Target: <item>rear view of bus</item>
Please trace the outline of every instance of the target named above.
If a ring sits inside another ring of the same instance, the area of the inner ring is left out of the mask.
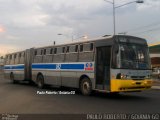
[[[110,87],[110,91],[112,92],[131,91],[139,91],[151,88],[152,81],[151,80],[151,68],[148,48],[146,40],[140,38],[129,36],[117,36],[114,38],[115,42],[115,43],[112,48],[112,52],[111,69],[110,78],[111,76]]]

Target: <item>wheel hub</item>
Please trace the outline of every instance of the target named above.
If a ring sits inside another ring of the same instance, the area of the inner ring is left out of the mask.
[[[84,92],[88,92],[89,90],[89,83],[88,82],[84,82],[83,86]]]

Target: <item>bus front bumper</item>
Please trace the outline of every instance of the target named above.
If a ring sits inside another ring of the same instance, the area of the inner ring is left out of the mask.
[[[113,92],[128,92],[126,91],[130,92],[139,91],[145,90],[151,88],[152,84],[152,80],[128,80],[116,79],[112,79],[111,82],[111,87],[110,91]]]

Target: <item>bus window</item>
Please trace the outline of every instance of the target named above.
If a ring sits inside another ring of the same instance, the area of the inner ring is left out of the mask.
[[[67,53],[71,52],[68,50],[70,50],[70,46],[67,46],[66,54]]]
[[[90,43],[90,51],[93,51],[93,43]]]
[[[65,53],[65,47],[62,48],[62,53]]]
[[[53,48],[50,49],[50,54],[53,54]]]
[[[44,49],[43,55],[46,55],[46,49]]]
[[[19,53],[19,59],[21,57],[21,53]]]
[[[23,58],[25,56],[25,52],[23,52]]]
[[[36,49],[35,52],[36,55],[42,55],[43,51],[42,49]]]
[[[80,48],[80,52],[83,52],[83,45],[81,43]]]
[[[78,45],[76,45],[75,50],[75,52],[78,52]]]
[[[41,51],[40,55],[44,54],[43,53],[43,49],[41,49]]]
[[[54,48],[54,54],[57,54],[57,48]]]
[[[37,50],[35,50],[35,57],[37,54]]]
[[[46,55],[51,54],[51,49],[53,48],[47,48],[45,49],[46,51],[45,55],[46,53]]]
[[[93,43],[85,43],[83,46],[83,51],[88,51],[86,52],[90,51],[93,51]]]
[[[147,58],[148,56],[148,52],[146,47],[141,45],[129,44],[122,44],[120,45],[121,59],[121,67],[123,68],[138,69],[149,69],[149,64],[148,64],[149,62]]]
[[[10,55],[10,61],[12,59],[12,55]]]
[[[63,53],[62,52],[62,47],[58,47],[60,48],[57,48],[57,54]]]
[[[16,58],[17,54],[16,55],[15,53],[14,58]]]
[[[78,52],[78,45],[71,45],[69,48],[69,52],[71,53]]]

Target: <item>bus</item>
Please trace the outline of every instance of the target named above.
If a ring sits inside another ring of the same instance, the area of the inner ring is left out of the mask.
[[[147,43],[145,39],[139,38],[134,36],[120,35],[113,35],[90,40],[71,43],[59,45],[54,45],[36,48],[32,48],[17,52],[8,54],[5,57],[4,70],[5,78],[9,79],[14,83],[18,81],[34,81],[39,88],[43,88],[45,84],[48,84],[59,87],[62,86],[76,88],[80,89],[83,95],[90,95],[93,90],[96,91],[115,93],[124,92],[131,92],[142,91],[151,88],[152,84],[151,75],[151,65]]]

